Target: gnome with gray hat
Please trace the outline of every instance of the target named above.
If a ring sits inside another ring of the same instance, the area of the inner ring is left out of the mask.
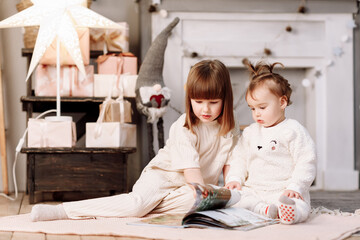
[[[157,121],[159,149],[164,146],[164,138],[163,121],[162,116],[166,113],[166,108],[170,100],[170,89],[165,86],[162,73],[163,71],[164,59],[164,55],[167,44],[167,42],[172,30],[179,22],[179,18],[175,18],[154,40],[146,54],[143,62],[140,68],[135,89],[136,93],[136,106],[139,112],[147,118],[147,126],[149,145],[149,155],[151,160],[155,155],[153,147],[153,124]]]

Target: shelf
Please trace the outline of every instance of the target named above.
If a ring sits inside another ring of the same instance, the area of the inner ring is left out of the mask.
[[[26,147],[21,149],[21,153],[25,153],[44,154],[53,154],[53,153],[57,154],[78,153],[100,154],[110,154],[117,153],[128,154],[136,152],[136,148],[125,147],[113,148],[89,148],[83,147],[63,148],[30,148]]]
[[[80,113],[85,113],[81,118],[76,121],[76,129],[78,138],[81,138],[85,133],[86,122],[96,122],[99,115],[99,105],[106,99],[103,97],[61,97],[61,113]],[[23,111],[27,112],[27,119],[32,118],[34,112],[40,113],[52,109],[56,109],[56,97],[49,97],[27,96],[22,96],[20,99],[23,104]],[[131,104],[132,108],[132,123],[135,124],[139,121],[140,115],[136,109],[135,98],[131,98],[125,97],[124,99],[128,100]]]
[[[106,99],[103,97],[60,97],[61,105],[61,112],[86,112],[90,113],[91,112],[98,116],[99,112],[99,105]],[[23,96],[19,99],[23,104],[23,111],[27,111],[30,104],[32,108],[32,112],[42,112],[46,111],[50,109],[56,109],[56,97],[50,97],[28,96]],[[135,98],[129,98],[125,97],[125,99],[135,105]]]
[[[111,148],[89,148],[77,146],[69,148],[60,147],[54,148],[35,148],[25,147],[21,149],[21,153],[27,154],[27,190],[29,194],[29,201],[31,204],[44,201],[72,201],[106,196],[128,192],[127,177],[127,163],[128,155],[137,151],[136,147],[131,148],[127,147]],[[78,139],[85,135],[87,122],[96,122],[99,115],[99,105],[104,102],[105,97],[60,97],[62,114],[75,116],[76,130],[76,134]],[[23,110],[27,114],[26,119],[32,118],[34,113],[40,113],[52,109],[56,109],[56,97],[44,96],[35,96],[30,77],[27,83],[26,95],[20,98]],[[140,115],[136,109],[135,98],[124,98],[131,103],[133,112],[132,117],[132,123],[136,123],[140,121]],[[33,49],[22,48],[22,56],[26,57],[29,65],[33,53]],[[103,51],[90,51],[90,58],[95,60],[98,56],[103,55]]]
[[[22,56],[25,57],[31,57],[33,53],[33,49],[31,48],[22,48]],[[103,55],[103,51],[92,51],[94,50],[90,51],[90,58],[96,58],[101,55]],[[117,51],[113,52],[109,51],[108,53],[114,53],[118,54],[121,52]]]
[[[97,103],[104,101],[105,97],[61,97],[61,102],[99,102]],[[21,101],[32,102],[56,102],[56,97],[54,96],[22,96],[21,99]]]

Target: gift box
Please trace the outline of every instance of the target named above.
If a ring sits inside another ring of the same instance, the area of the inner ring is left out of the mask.
[[[120,83],[121,82],[122,84],[124,97],[136,97],[135,89],[138,75],[134,75],[125,74],[121,75]]]
[[[112,74],[94,74],[94,97],[109,97],[107,96],[115,97],[119,97],[122,93],[124,97],[134,97],[136,96],[135,92],[135,88],[138,75],[123,74],[119,76]]]
[[[94,96],[97,97],[105,97],[109,96],[109,92],[111,97],[118,97],[119,95],[119,91],[116,87],[118,78],[116,75],[112,74],[94,74]]]
[[[85,65],[89,65],[90,59],[90,50],[89,29],[87,28],[77,28],[76,30],[78,34],[81,53],[84,64]],[[51,44],[46,50],[40,61],[41,64],[54,65],[56,65],[56,61],[57,51],[56,46],[57,38],[55,38],[53,42]],[[71,56],[67,51],[64,45],[60,42],[60,65],[75,65],[75,63]]]
[[[113,51],[128,52],[129,50],[129,27],[127,23],[125,22],[118,22],[117,24],[121,25],[124,28],[118,29],[107,29],[91,28],[90,31],[90,50],[101,51],[103,51],[105,46],[107,51]]]
[[[44,119],[38,119],[30,118],[28,121],[28,135],[27,146],[35,148],[48,147],[71,147],[75,146],[76,142],[76,124],[72,121],[48,121]]]
[[[135,56],[131,53],[123,53],[117,54],[111,53],[113,54],[108,54],[99,56],[97,59],[98,69],[98,73],[101,74],[113,74],[118,75],[122,74],[127,73],[131,75],[136,75],[137,73],[137,57]]]
[[[100,111],[105,111],[104,115],[103,122],[116,122],[127,123],[131,123],[132,119],[132,111],[131,104],[129,101],[121,99],[115,99],[117,100],[111,99],[107,99],[104,103],[99,105]],[[105,110],[102,109],[105,107]]]
[[[62,66],[60,70],[60,96],[67,96],[90,97],[94,96],[94,66],[92,65],[85,66],[86,76],[81,73],[76,66]],[[35,73],[35,96],[56,96],[57,92],[57,84],[56,67],[48,65],[41,65],[41,64],[37,66]]]
[[[132,124],[116,122],[108,122],[94,123],[96,122],[91,123],[87,122],[86,125],[86,147],[105,147],[103,148],[110,147],[108,148],[115,147],[136,147],[136,125]]]

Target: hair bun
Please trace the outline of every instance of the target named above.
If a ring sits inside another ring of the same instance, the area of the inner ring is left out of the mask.
[[[243,64],[247,67],[250,72],[250,76],[253,78],[254,77],[259,76],[264,74],[273,73],[273,71],[274,67],[278,64],[284,67],[284,66],[282,63],[278,62],[272,63],[274,64],[269,64],[262,61],[258,62],[257,62],[255,66],[247,59],[243,59]]]

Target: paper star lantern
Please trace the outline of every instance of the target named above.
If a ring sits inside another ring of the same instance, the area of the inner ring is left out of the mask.
[[[78,36],[76,30],[77,27],[103,28],[121,28],[123,27],[83,6],[84,0],[32,0],[34,5],[0,22],[0,28],[34,26],[38,25],[40,26],[29,69],[26,80],[28,79],[48,47],[54,40],[57,37],[72,57],[76,65],[84,75],[85,71],[80,49]]]

